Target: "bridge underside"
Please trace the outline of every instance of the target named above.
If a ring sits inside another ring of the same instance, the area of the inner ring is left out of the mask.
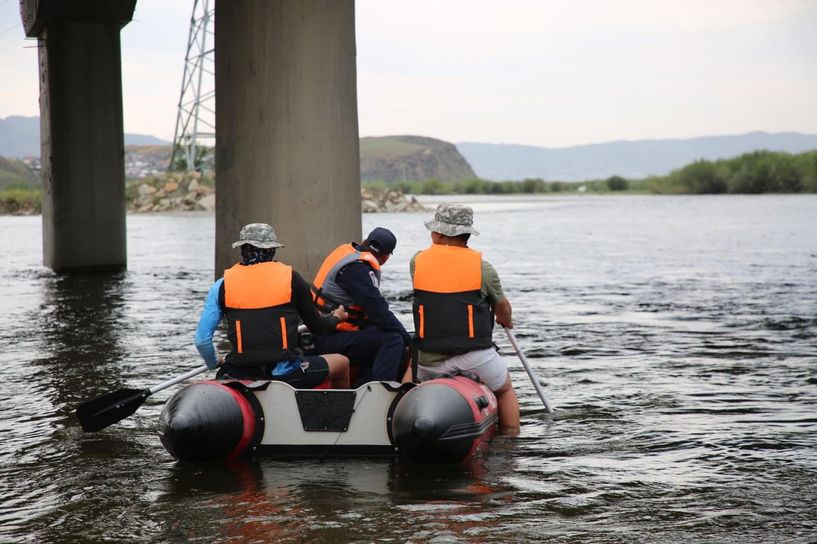
[[[278,256],[310,278],[325,254],[338,243],[361,237],[354,14],[354,0],[217,0],[215,21],[216,29],[216,277],[238,257],[230,247],[243,223],[271,222],[285,245]],[[130,21],[137,0],[21,0],[21,14],[28,37],[39,37],[42,143],[44,264],[57,271],[122,269],[127,267],[120,36],[120,29]]]

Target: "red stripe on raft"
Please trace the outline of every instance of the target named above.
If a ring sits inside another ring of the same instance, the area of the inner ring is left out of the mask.
[[[234,459],[242,454],[250,444],[254,435],[255,429],[255,414],[253,409],[249,402],[239,391],[221,384],[217,384],[218,386],[227,389],[235,399],[242,413],[243,425],[242,435],[238,443],[233,450],[225,459],[230,460]]]
[[[479,383],[463,376],[455,376],[451,378],[444,378],[437,381],[445,381],[450,387],[458,392],[469,403],[474,418],[474,422],[480,423],[489,415],[498,411],[497,402],[493,393],[485,384]],[[471,449],[465,459],[470,459],[476,452],[480,445],[490,440],[496,432],[496,426],[494,424],[488,429],[481,436],[474,438]],[[485,396],[489,401],[489,407],[483,411],[479,409],[474,399],[474,397]]]

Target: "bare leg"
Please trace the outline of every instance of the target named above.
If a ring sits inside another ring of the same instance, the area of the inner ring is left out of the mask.
[[[405,384],[406,383],[410,383],[412,380],[412,366],[410,358],[409,360],[407,366],[402,378],[401,383]]]
[[[509,373],[505,382],[495,393],[497,398],[498,406],[499,424],[501,428],[511,430],[518,430],[520,426],[520,412],[517,398],[511,382]]]
[[[331,388],[336,389],[348,389],[350,386],[349,363],[349,359],[342,355],[334,353],[321,355],[327,362],[329,367],[329,380]]]

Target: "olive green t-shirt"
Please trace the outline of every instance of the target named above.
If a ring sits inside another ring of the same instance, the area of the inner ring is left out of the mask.
[[[491,306],[494,306],[504,298],[504,295],[498,274],[494,267],[488,262],[483,259],[481,272],[482,280],[480,291],[482,295]],[[419,364],[430,367],[437,366],[450,355],[430,352],[420,352],[419,357]],[[410,265],[410,274],[413,281],[415,267],[415,260],[417,253],[411,258]]]

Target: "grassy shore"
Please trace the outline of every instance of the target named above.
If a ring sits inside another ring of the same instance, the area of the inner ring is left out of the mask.
[[[40,188],[27,186],[26,187],[12,186],[0,191],[0,215],[33,215],[40,214],[42,210],[42,197]]]

